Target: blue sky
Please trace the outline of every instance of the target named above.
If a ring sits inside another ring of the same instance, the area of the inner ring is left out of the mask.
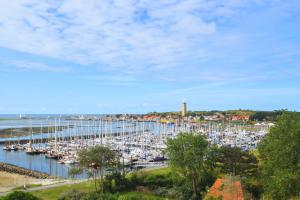
[[[189,110],[209,110],[244,109],[267,110],[281,109],[300,110],[300,5],[298,0],[164,0],[157,1],[143,0],[51,0],[13,0],[0,2],[0,113],[143,113],[153,111],[172,111],[179,110],[183,99],[187,101]]]

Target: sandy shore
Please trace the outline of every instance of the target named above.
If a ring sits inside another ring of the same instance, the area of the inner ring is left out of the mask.
[[[9,191],[17,187],[22,187],[25,185],[23,184],[30,185],[34,184],[41,185],[47,185],[54,184],[62,181],[58,179],[38,179],[27,176],[11,173],[0,171],[0,193],[8,192]]]

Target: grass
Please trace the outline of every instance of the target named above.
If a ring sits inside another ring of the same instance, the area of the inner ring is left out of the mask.
[[[81,183],[77,184],[73,184],[61,186],[56,187],[43,190],[41,190],[30,192],[34,195],[44,200],[57,200],[60,195],[65,192],[66,192],[71,189],[76,189],[83,192],[91,192],[93,189],[93,185],[92,181],[89,181]]]
[[[34,188],[42,186],[42,184],[30,184],[26,185],[26,187],[27,189],[32,188]],[[24,188],[24,186],[20,186],[13,189],[14,190],[23,190]]]
[[[150,168],[144,169],[140,171],[136,172],[139,174],[150,175],[148,174],[155,175],[165,175],[171,172],[171,168],[167,167],[160,167],[158,168]],[[129,178],[134,172],[127,174],[127,178]]]
[[[73,184],[61,186],[56,187],[43,190],[41,190],[30,192],[34,195],[44,200],[57,200],[60,195],[72,189],[76,189],[82,192],[92,192],[94,188],[93,181],[89,181],[77,184]],[[165,167],[163,168],[145,169],[140,171],[140,173],[150,174],[157,175],[162,175],[171,172],[171,168]],[[135,191],[131,191],[127,192],[123,192],[119,194],[124,195],[129,195],[140,194],[146,197],[153,198],[160,200],[165,199],[153,195],[150,193],[146,193]],[[129,177],[131,173],[126,175]]]
[[[137,197],[135,196],[142,195],[145,199],[149,199],[148,198],[152,200],[154,199],[157,200],[165,200],[166,198],[159,197],[152,194],[145,193],[134,191],[132,192],[121,193],[121,197],[122,195],[126,195],[127,198],[125,199],[130,199],[131,195]]]

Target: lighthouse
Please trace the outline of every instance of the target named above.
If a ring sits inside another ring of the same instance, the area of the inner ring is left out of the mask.
[[[187,112],[187,106],[186,102],[183,102],[182,105],[182,117],[185,117]]]

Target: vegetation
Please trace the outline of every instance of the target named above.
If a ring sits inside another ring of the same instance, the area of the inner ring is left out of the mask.
[[[249,177],[257,174],[258,172],[258,161],[256,157],[248,151],[244,151],[237,147],[235,147],[224,146],[219,148],[218,153],[217,160],[222,173],[234,175],[232,176],[245,176]]]
[[[230,119],[230,116],[235,115],[245,115],[250,116],[250,121],[275,121],[279,115],[280,116],[283,113],[287,111],[285,110],[263,111],[245,110],[244,110],[241,109],[237,110],[230,110],[222,111],[218,110],[206,111],[188,111],[186,115],[187,116],[196,117],[200,117],[218,114],[218,113],[223,115],[228,119]],[[150,115],[154,115],[162,117],[173,116],[181,116],[181,112],[164,112],[160,113],[156,112],[147,113]]]
[[[261,163],[261,180],[263,185],[264,193],[264,197],[267,199],[288,199],[294,196],[299,195],[300,189],[300,115],[297,113],[290,113],[286,112],[278,118],[276,124],[264,138],[259,146],[259,151],[262,162]]]
[[[64,193],[63,193],[59,196],[58,200],[79,200],[85,198],[87,195],[87,193],[79,191],[80,190],[74,189],[72,189],[68,191]]]
[[[96,146],[85,149],[80,150],[78,154],[78,158],[80,169],[88,169],[94,181],[95,191],[98,192],[103,193],[104,191],[103,183],[104,179],[104,170],[108,168],[114,168],[119,163],[119,159],[114,151],[107,147],[96,145]],[[71,173],[75,173],[80,172],[80,170],[72,170]]]
[[[20,191],[16,191],[14,192],[13,192],[2,198],[1,200],[40,200],[39,198],[29,193],[24,192]]]
[[[182,177],[183,181],[192,186],[192,199],[200,199],[201,195],[200,192],[205,191],[205,186],[209,185],[214,181],[213,177],[213,173],[214,161],[211,153],[213,148],[204,136],[200,135],[184,134],[179,134],[176,139],[169,139],[167,142],[167,147],[166,152],[169,158],[169,164],[179,177]]]
[[[36,191],[30,192],[34,195],[43,200],[56,200],[60,197],[65,193],[71,190],[74,190],[86,193],[90,193],[94,191],[94,182],[92,181],[86,181],[88,182],[78,183],[80,184],[65,185],[61,186],[47,189],[43,190]]]
[[[6,200],[15,199],[32,198],[33,200],[40,198],[46,200],[95,200],[102,199],[106,200],[143,199],[147,200],[174,199],[178,200],[193,199],[203,199],[208,189],[213,183],[217,177],[221,178],[230,176],[235,180],[241,181],[245,189],[245,199],[248,198],[248,192],[251,199],[290,200],[300,199],[299,193],[300,187],[300,114],[293,112],[283,112],[283,114],[277,117],[276,124],[264,138],[256,151],[252,152],[247,151],[234,147],[217,147],[209,143],[204,136],[184,133],[179,134],[177,138],[167,140],[167,146],[166,153],[169,159],[169,167],[152,170],[148,169],[130,173],[126,175],[122,173],[122,166],[117,155],[106,147],[98,146],[82,150],[79,154],[80,169],[71,170],[75,174],[83,169],[90,170],[93,181],[72,185],[68,185],[45,190],[32,192],[33,195],[28,195],[21,193],[13,193],[3,198]],[[111,168],[110,173],[104,178],[104,169]],[[209,197],[210,200],[215,197]]]
[[[276,111],[257,111],[253,114],[252,114],[250,119],[254,121],[275,121],[279,115],[280,116],[284,111],[282,110],[278,110],[280,111],[274,110]]]

